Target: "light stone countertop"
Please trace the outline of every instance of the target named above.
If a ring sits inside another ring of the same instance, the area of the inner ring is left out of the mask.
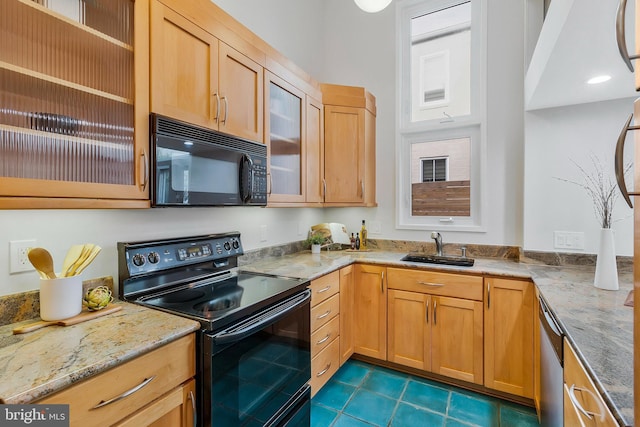
[[[619,273],[620,290],[616,291],[599,290],[593,286],[594,266],[578,266],[562,267],[522,263],[501,259],[476,258],[474,267],[463,267],[413,263],[399,261],[407,252],[380,251],[376,250],[370,252],[324,251],[320,254],[304,252],[265,259],[240,268],[245,270],[285,276],[314,279],[355,262],[378,263],[382,265],[418,268],[438,271],[532,279],[563,329],[609,406],[621,425],[633,426],[633,309],[623,305],[633,286],[632,272]]]
[[[532,279],[582,359],[615,416],[622,425],[633,425],[633,309],[622,305],[632,287],[632,273],[620,273],[620,291],[604,291],[593,287],[594,268],[590,266],[558,267],[521,263],[495,258],[477,258],[474,267],[462,267],[412,263],[399,261],[407,252],[375,250],[369,252],[325,251],[318,255],[305,251],[288,255],[269,257],[241,266],[242,270],[308,279],[316,278],[356,262],[472,274]],[[52,326],[22,335],[12,335],[13,328],[26,322],[0,326],[0,403],[28,403],[134,358],[198,329],[198,323],[181,317],[123,302],[116,302],[123,305],[124,309],[101,318],[67,327]]]
[[[116,301],[123,309],[105,316],[71,326],[49,326],[29,333],[12,335],[13,328],[31,321],[0,326],[0,403],[15,404],[25,404],[65,388],[94,375],[121,364],[199,329],[199,323],[180,317],[128,303]]]

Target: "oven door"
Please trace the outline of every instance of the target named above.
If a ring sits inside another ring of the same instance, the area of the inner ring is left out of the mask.
[[[267,425],[272,426],[309,426],[309,415],[310,395],[307,384],[310,379],[310,291],[306,290],[283,301],[275,304],[219,332],[202,334],[200,393],[200,412],[203,426],[211,427]]]

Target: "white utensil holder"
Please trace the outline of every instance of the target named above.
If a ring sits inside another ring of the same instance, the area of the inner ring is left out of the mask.
[[[56,279],[40,279],[40,316],[42,320],[51,321],[66,319],[80,314],[82,310],[82,281],[81,276],[77,276],[54,278]]]

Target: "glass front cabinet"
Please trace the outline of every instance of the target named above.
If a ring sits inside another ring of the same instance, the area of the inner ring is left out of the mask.
[[[0,208],[115,207],[148,207],[148,44],[148,0],[116,0],[97,2],[81,0],[2,0],[0,8]]]
[[[289,84],[280,78],[269,72],[265,72],[265,97],[268,101],[268,112],[265,124],[269,155],[269,204],[280,203],[284,204],[305,202],[304,188],[305,164],[304,142],[303,137],[303,126],[305,122],[305,108],[306,104],[305,93]]]

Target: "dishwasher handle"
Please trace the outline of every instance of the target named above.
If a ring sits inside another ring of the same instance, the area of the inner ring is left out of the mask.
[[[541,333],[545,333],[549,340],[559,360],[561,365],[563,365],[563,342],[564,334],[542,297],[539,297],[539,319],[541,327]]]

